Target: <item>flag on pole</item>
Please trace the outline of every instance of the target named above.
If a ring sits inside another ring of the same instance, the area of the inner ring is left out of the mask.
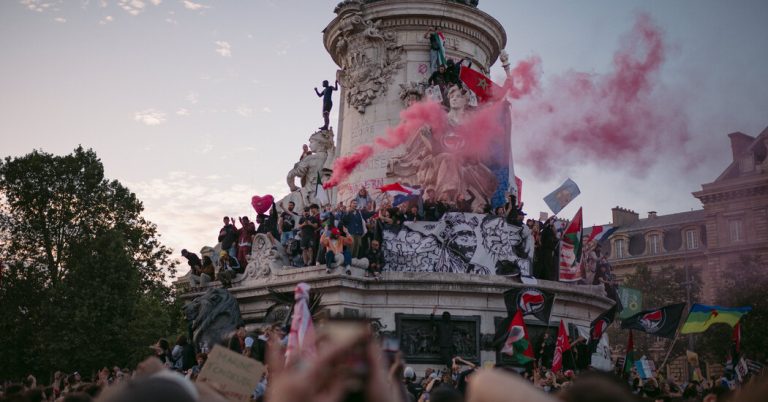
[[[500,95],[502,91],[502,88],[493,82],[490,78],[479,72],[471,68],[462,66],[460,69],[459,78],[470,90],[474,92],[480,102],[486,102],[494,97],[494,95]]]
[[[622,321],[621,326],[622,329],[636,329],[658,337],[674,338],[677,329],[682,318],[687,303],[678,303],[655,309],[642,311]]]
[[[623,308],[619,313],[619,318],[623,320],[640,312],[642,309],[643,294],[640,290],[619,286],[617,292],[618,292],[619,300]]]
[[[379,187],[380,191],[389,195],[392,199],[392,206],[395,207],[405,202],[418,199],[421,195],[421,190],[418,188],[405,186],[397,182]]]
[[[559,275],[559,281],[572,282],[582,279],[582,275],[579,263],[581,258],[582,244],[582,210],[580,207],[575,216],[563,234],[560,244]]]
[[[601,371],[605,371],[609,372],[612,371],[611,354],[611,350],[608,338],[608,334],[604,332],[601,337],[594,352],[592,353],[591,358],[590,366]]]
[[[652,360],[649,360],[644,356],[639,359],[639,360],[635,361],[635,367],[637,372],[640,377],[644,380],[655,377],[655,366]]]
[[[597,345],[600,341],[610,325],[614,320],[616,313],[617,306],[615,303],[611,308],[602,313],[594,320],[590,323],[589,345],[592,352],[596,352]]]
[[[568,178],[563,184],[551,193],[544,197],[545,202],[553,212],[554,214],[558,214],[563,209],[574,199],[580,194],[580,190],[576,183],[572,179]]]
[[[322,179],[319,171],[318,170],[317,175],[315,191],[315,197],[320,206],[325,206],[330,204],[330,199],[327,192],[323,186]]]
[[[688,316],[681,330],[682,334],[705,332],[713,323],[724,323],[733,327],[738,323],[742,316],[748,313],[752,308],[748,306],[744,307],[728,307],[704,305],[696,303],[692,305]]]
[[[617,228],[612,225],[594,225],[589,233],[585,244],[589,244],[593,241],[601,242],[603,239],[607,239]]]
[[[296,285],[294,294],[295,302],[292,319],[285,356],[287,366],[303,358],[311,358],[316,355],[315,344],[315,335],[312,318],[308,305],[310,286],[303,282]]]
[[[531,344],[528,337],[527,329],[524,322],[523,316],[521,311],[517,310],[506,332],[506,339],[500,353],[508,355],[519,364],[523,365],[533,361],[534,357]]]
[[[630,329],[629,337],[627,343],[627,347],[625,356],[624,361],[623,372],[627,375],[631,374],[631,369],[634,363],[634,349],[633,334]]]
[[[522,312],[523,316],[532,315],[544,323],[548,325],[550,317],[555,294],[532,287],[530,288],[515,288],[505,291],[503,295],[506,308],[509,316],[511,316],[517,312]]]
[[[552,366],[552,371],[556,373],[562,370],[563,364],[563,353],[570,349],[570,343],[566,329],[563,320],[560,320],[560,324],[559,326]]]

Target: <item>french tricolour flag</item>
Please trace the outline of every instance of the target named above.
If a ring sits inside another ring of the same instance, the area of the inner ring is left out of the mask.
[[[391,184],[385,185],[379,188],[380,191],[387,193],[391,197],[393,201],[392,205],[395,206],[411,200],[415,200],[419,198],[421,194],[421,190],[418,188],[404,186],[399,183],[393,183]]]

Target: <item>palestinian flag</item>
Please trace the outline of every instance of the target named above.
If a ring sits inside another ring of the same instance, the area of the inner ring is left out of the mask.
[[[330,200],[328,194],[323,186],[322,180],[319,170],[317,173],[315,192],[315,198],[318,204],[322,207],[330,204]]]
[[[500,352],[511,357],[520,365],[524,365],[534,360],[534,355],[532,350],[532,346],[529,340],[527,330],[523,318],[522,312],[519,309],[514,316],[506,332],[506,340]]]
[[[590,351],[595,352],[598,344],[603,335],[607,330],[607,329],[614,320],[616,313],[617,305],[615,305],[611,308],[599,315],[596,319],[591,322],[590,329],[590,337],[589,341]]]
[[[631,330],[630,331],[629,336],[627,344],[626,353],[624,360],[623,373],[629,376],[632,368],[634,364],[634,349],[633,334]]]
[[[560,320],[554,356],[551,370],[556,373],[562,370],[563,366],[563,353],[570,349],[570,343],[566,329],[563,320]]]
[[[582,208],[579,208],[575,216],[563,234],[560,244],[559,281],[570,282],[574,282],[582,279],[582,274],[580,268],[580,263],[582,247],[582,232],[583,228],[582,221]]]
[[[674,338],[677,329],[681,320],[686,304],[684,303],[678,303],[651,310],[644,310],[622,321],[621,326],[622,329],[636,329],[658,337]]]
[[[724,323],[733,327],[738,323],[742,316],[748,313],[752,308],[748,306],[744,307],[733,307],[711,306],[696,303],[692,305],[688,317],[681,330],[682,334],[705,332],[713,323]]]
[[[474,92],[477,98],[480,103],[486,102],[490,100],[495,96],[501,96],[502,88],[493,82],[490,78],[479,72],[471,68],[462,66],[460,69],[459,78],[468,88]]]
[[[436,50],[438,55],[438,65],[446,65],[447,60],[445,54],[445,38],[444,34],[440,31],[435,30],[429,33],[430,42],[434,41],[437,43],[438,49]],[[431,49],[431,42],[430,45],[430,51],[436,51]]]

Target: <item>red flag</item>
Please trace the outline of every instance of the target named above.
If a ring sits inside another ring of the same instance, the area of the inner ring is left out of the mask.
[[[494,95],[497,96],[501,95],[502,88],[494,83],[490,78],[477,71],[467,67],[461,67],[460,72],[460,80],[466,84],[468,88],[474,92],[481,103],[492,99]]]
[[[733,341],[735,345],[735,349],[736,353],[740,353],[740,348],[741,332],[740,323],[737,322],[733,329],[732,337],[732,341]]]
[[[558,372],[562,370],[563,356],[563,352],[564,352],[570,349],[570,343],[565,327],[564,323],[561,319],[557,338],[555,352],[552,365],[552,372]]]

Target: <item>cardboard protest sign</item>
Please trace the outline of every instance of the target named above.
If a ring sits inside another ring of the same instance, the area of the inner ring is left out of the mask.
[[[248,402],[264,372],[264,365],[258,361],[236,353],[219,345],[215,345],[208,358],[196,381],[208,383],[230,401],[237,402]]]

